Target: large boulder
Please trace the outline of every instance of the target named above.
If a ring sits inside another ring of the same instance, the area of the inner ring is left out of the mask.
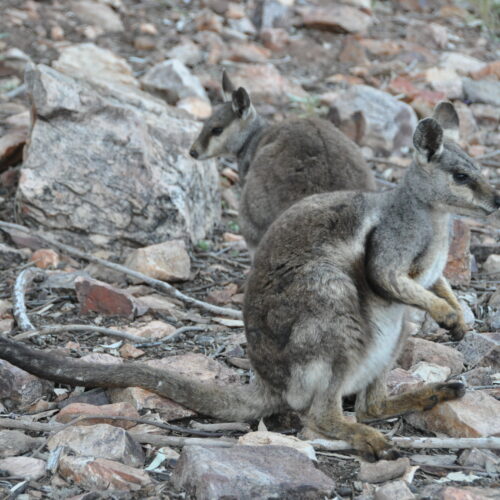
[[[20,217],[26,224],[46,227],[64,240],[81,247],[85,243],[79,238],[82,234],[96,247],[144,246],[175,238],[186,238],[194,242],[205,237],[220,217],[220,203],[217,172],[214,162],[197,163],[186,154],[200,126],[184,114],[130,85],[110,80],[99,80],[81,75],[79,81],[44,65],[28,67],[26,82],[34,107],[34,117],[29,144],[26,150],[17,196]]]
[[[355,139],[360,145],[369,147],[378,153],[389,155],[404,147],[411,147],[413,134],[417,124],[417,116],[410,106],[387,93],[366,85],[355,85],[344,92],[341,92],[331,105],[329,117],[337,127],[349,135],[349,130],[360,128],[360,132]],[[358,120],[364,125],[359,127],[355,125]]]

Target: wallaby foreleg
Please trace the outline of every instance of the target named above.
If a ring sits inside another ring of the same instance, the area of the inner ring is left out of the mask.
[[[465,334],[469,329],[464,319],[462,308],[448,282],[442,275],[436,282],[431,289],[437,296],[443,298],[454,309],[458,316],[457,322],[454,328],[450,332],[450,333],[454,339],[458,340],[462,339]]]
[[[383,287],[393,298],[408,305],[414,306],[427,311],[436,322],[442,327],[450,331],[454,331],[454,329],[458,327],[460,320],[458,313],[447,300],[426,289],[414,280],[406,276],[393,276],[389,279],[384,280]]]
[[[359,421],[369,422],[369,421],[399,416],[416,411],[425,411],[431,409],[438,404],[442,402],[457,399],[463,396],[465,392],[465,388],[463,384],[458,382],[438,383],[428,384],[418,389],[389,397],[386,391],[385,376],[378,378],[365,389],[358,394],[356,400],[356,416]]]

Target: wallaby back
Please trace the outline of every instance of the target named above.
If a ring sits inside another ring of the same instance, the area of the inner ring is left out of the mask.
[[[374,178],[358,147],[330,122],[317,118],[294,118],[268,127],[262,135],[246,176],[241,197],[239,213],[241,231],[250,249],[254,250],[270,225],[279,215],[296,202],[309,195],[340,190],[375,190]]]
[[[224,72],[222,85],[224,94],[228,101],[217,108],[205,122],[201,132],[189,152],[195,158],[204,159],[219,155],[233,155],[238,161],[239,175],[243,187],[239,210],[239,220],[242,233],[252,254],[270,224],[285,210],[298,200],[313,194],[341,190],[375,190],[374,176],[366,164],[358,147],[330,122],[317,118],[296,118],[269,125],[257,113],[246,90],[241,87],[236,90]]]

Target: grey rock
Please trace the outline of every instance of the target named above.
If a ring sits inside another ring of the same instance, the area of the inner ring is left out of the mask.
[[[364,130],[358,142],[363,146],[367,146],[382,154],[392,154],[395,150],[405,147],[411,147],[413,132],[417,124],[417,116],[411,107],[407,104],[398,100],[387,93],[365,85],[355,85],[345,92],[341,93],[333,102],[330,109],[329,117],[341,130],[352,128],[351,120],[359,119],[360,113],[365,124]]]
[[[17,194],[18,207],[24,223],[45,227],[67,242],[81,248],[84,241],[89,248],[143,246],[175,238],[188,238],[193,242],[202,240],[220,218],[220,203],[217,171],[214,162],[197,163],[186,154],[200,126],[176,110],[132,87],[103,81],[99,84],[74,80],[44,65],[27,70],[26,81],[38,117],[33,126]]]
[[[190,66],[194,66],[202,62],[204,57],[203,52],[199,45],[194,43],[190,40],[186,40],[185,42],[176,45],[169,50],[166,54],[169,59],[176,59],[180,61],[184,64]]]
[[[20,251],[7,245],[0,243],[0,269],[8,269],[18,264],[20,264],[26,260],[24,254]]]
[[[9,409],[23,408],[28,406],[52,391],[53,383],[38,378],[21,369],[14,366],[4,360],[0,360],[0,402]]]
[[[38,480],[45,474],[46,466],[46,461],[34,458],[21,456],[16,457],[11,457],[0,459],[0,470],[5,471],[8,475],[21,477],[30,480]]]
[[[208,97],[198,78],[191,73],[184,63],[176,59],[170,59],[157,64],[148,70],[141,80],[144,89],[157,94],[164,98],[170,104],[174,105],[181,99],[188,97],[198,97],[204,100],[209,101]]]
[[[496,371],[500,370],[500,333],[484,333],[468,332],[457,346],[457,349],[463,354],[466,364],[471,367],[481,366],[490,367]]]
[[[403,480],[391,482],[386,484],[377,489],[375,493],[375,500],[412,500],[416,498]]]
[[[380,483],[403,476],[403,475],[410,465],[409,459],[405,457],[390,461],[386,460],[381,460],[374,463],[370,463],[362,461],[360,465],[360,470],[358,476],[360,480],[372,483]]]
[[[500,472],[500,458],[491,451],[486,449],[477,449],[473,448],[473,449],[464,450],[458,460],[461,465],[471,467],[480,467],[485,469],[489,472],[496,473]]]
[[[490,104],[496,106],[500,106],[500,82],[491,80],[480,80],[478,81],[467,78],[463,78],[463,88],[466,98],[473,103],[481,103]]]
[[[443,366],[448,366],[451,370],[452,375],[461,373],[463,369],[464,359],[463,354],[452,348],[438,343],[419,338],[409,338],[405,345],[398,361],[402,368],[407,370],[417,363],[423,361]]]
[[[334,481],[315,468],[312,461],[299,451],[290,448],[278,446],[235,446],[231,448],[212,448],[196,446],[183,447],[181,455],[173,474],[174,487],[185,489],[197,499],[212,499],[229,498],[241,500],[248,500],[258,498],[286,498],[291,500],[316,499],[330,496],[335,485]]]
[[[79,0],[70,2],[70,7],[82,21],[89,24],[100,28],[105,32],[120,32],[124,30],[124,27],[120,17],[111,7],[102,3],[88,0]]]
[[[452,465],[456,462],[457,456],[453,454],[439,455],[435,455],[415,454],[410,457],[413,463],[418,465],[437,466],[448,466]]]
[[[73,426],[62,430],[51,436],[47,443],[48,449],[52,450],[59,446],[63,446],[68,450],[77,455],[86,456],[92,456],[98,458],[103,458],[120,462],[133,467],[142,467],[144,463],[145,457],[141,447],[124,429],[106,424],[97,424],[88,426]]]
[[[0,458],[3,458],[20,455],[29,451],[41,445],[45,442],[44,438],[36,438],[29,436],[18,430],[0,430]]]

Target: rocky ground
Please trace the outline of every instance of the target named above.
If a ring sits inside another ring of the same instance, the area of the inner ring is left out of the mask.
[[[0,22],[0,220],[30,226],[31,232],[0,225],[0,325],[2,333],[42,349],[54,349],[73,357],[117,363],[135,359],[222,384],[246,382],[250,377],[242,323],[238,316],[249,258],[237,224],[238,172],[230,160],[195,162],[186,154],[203,120],[220,98],[221,68],[249,90],[258,110],[272,121],[291,114],[326,116],[361,146],[383,190],[397,182],[410,162],[411,133],[418,119],[428,115],[439,100],[452,99],[460,115],[462,146],[481,164],[484,174],[498,187],[500,179],[500,84],[499,7],[494,1],[467,2],[407,0],[381,2],[309,0],[135,0],[2,0]],[[0,360],[0,498],[76,498],[247,498],[468,499],[499,498],[500,460],[497,449],[404,448],[398,462],[366,464],[348,452],[295,439],[301,425],[293,414],[252,424],[222,426],[170,401],[140,389],[86,390],[46,383]],[[412,337],[387,382],[393,395],[430,381],[461,380],[469,386],[465,397],[428,412],[374,424],[392,437],[500,437],[500,291],[500,216],[484,219],[456,218],[446,273],[460,297],[471,331],[457,343],[419,310],[411,315]],[[224,309],[211,311],[154,287],[146,278],[140,279],[95,261],[96,256],[170,283],[186,295]],[[27,317],[14,316],[14,283],[24,277]],[[54,243],[54,239],[83,251],[86,256]],[[52,239],[52,244],[36,235],[35,229]],[[353,400],[345,401],[346,412],[353,411]],[[78,332],[67,325],[89,325]],[[106,335],[97,329],[114,329]]]

